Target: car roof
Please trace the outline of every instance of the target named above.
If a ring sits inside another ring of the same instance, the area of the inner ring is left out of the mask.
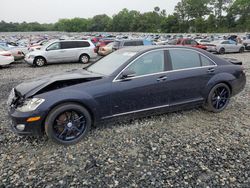
[[[190,49],[198,51],[202,51],[200,49],[196,48],[188,47],[184,46],[170,45],[150,45],[146,46],[134,46],[123,48],[118,51],[123,52],[135,52],[137,53],[149,51],[159,49],[169,49],[173,48],[186,49]]]
[[[143,41],[145,39],[117,39],[114,41],[120,41],[118,42],[123,41]]]

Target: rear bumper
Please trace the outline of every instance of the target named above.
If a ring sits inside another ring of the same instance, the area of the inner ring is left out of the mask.
[[[217,52],[217,51],[216,47],[211,46],[207,46],[207,51],[212,52]]]
[[[232,84],[232,96],[236,95],[242,91],[245,87],[246,83],[246,77],[244,73],[242,73],[239,78],[233,81]]]

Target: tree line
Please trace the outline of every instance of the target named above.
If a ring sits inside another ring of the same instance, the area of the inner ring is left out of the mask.
[[[41,24],[37,22],[27,23],[26,22],[20,23],[7,23],[3,21],[0,22],[0,32],[29,31],[55,31],[78,32],[141,32],[164,33],[175,33],[200,32],[204,33],[209,32],[245,32],[250,31],[250,0],[181,0],[175,7],[174,14],[167,14],[166,10],[156,6],[152,11],[143,13],[133,10],[124,9],[111,17],[105,14],[97,15],[92,18],[87,18],[59,19],[55,24]]]

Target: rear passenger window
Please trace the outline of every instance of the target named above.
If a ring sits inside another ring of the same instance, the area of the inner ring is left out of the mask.
[[[136,42],[132,41],[126,41],[128,42],[124,42],[124,46],[135,46],[136,44]]]
[[[83,41],[76,41],[76,47],[82,48],[83,47],[89,47],[90,46],[89,42]]]
[[[136,44],[137,42],[137,46],[139,46],[144,45],[143,41],[137,41]]]
[[[188,50],[176,49],[172,49],[174,50],[169,50],[169,52],[172,64],[172,69],[174,70],[190,68],[199,67],[201,66],[200,58],[198,53],[194,51]]]
[[[201,59],[202,66],[210,66],[215,64],[212,62],[210,62],[212,61],[202,55],[200,55]]]
[[[61,48],[64,49],[74,48],[75,47],[74,42],[69,41],[67,42],[61,42]]]
[[[88,47],[90,46],[89,42],[83,41],[64,41],[66,42],[61,42],[61,47],[62,49],[77,48]]]

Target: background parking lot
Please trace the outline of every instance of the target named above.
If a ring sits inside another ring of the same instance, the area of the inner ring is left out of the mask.
[[[0,69],[0,160],[0,186],[12,187],[17,186],[50,187],[55,186],[66,187],[66,185],[82,187],[138,187],[144,187],[149,186],[153,187],[188,186],[197,187],[211,186],[249,187],[250,181],[250,119],[250,52],[240,54],[228,54],[220,57],[233,57],[242,61],[247,75],[247,84],[243,92],[231,99],[231,103],[226,110],[219,114],[209,113],[199,108],[192,110],[177,112],[119,123],[106,124],[98,128],[94,128],[86,139],[82,140],[79,144],[68,147],[59,146],[54,144],[46,138],[19,137],[10,131],[10,121],[7,115],[6,102],[10,89],[25,80],[47,74],[83,67],[81,63],[59,64],[50,65],[40,68],[33,68],[23,63],[15,63],[6,68]]]

